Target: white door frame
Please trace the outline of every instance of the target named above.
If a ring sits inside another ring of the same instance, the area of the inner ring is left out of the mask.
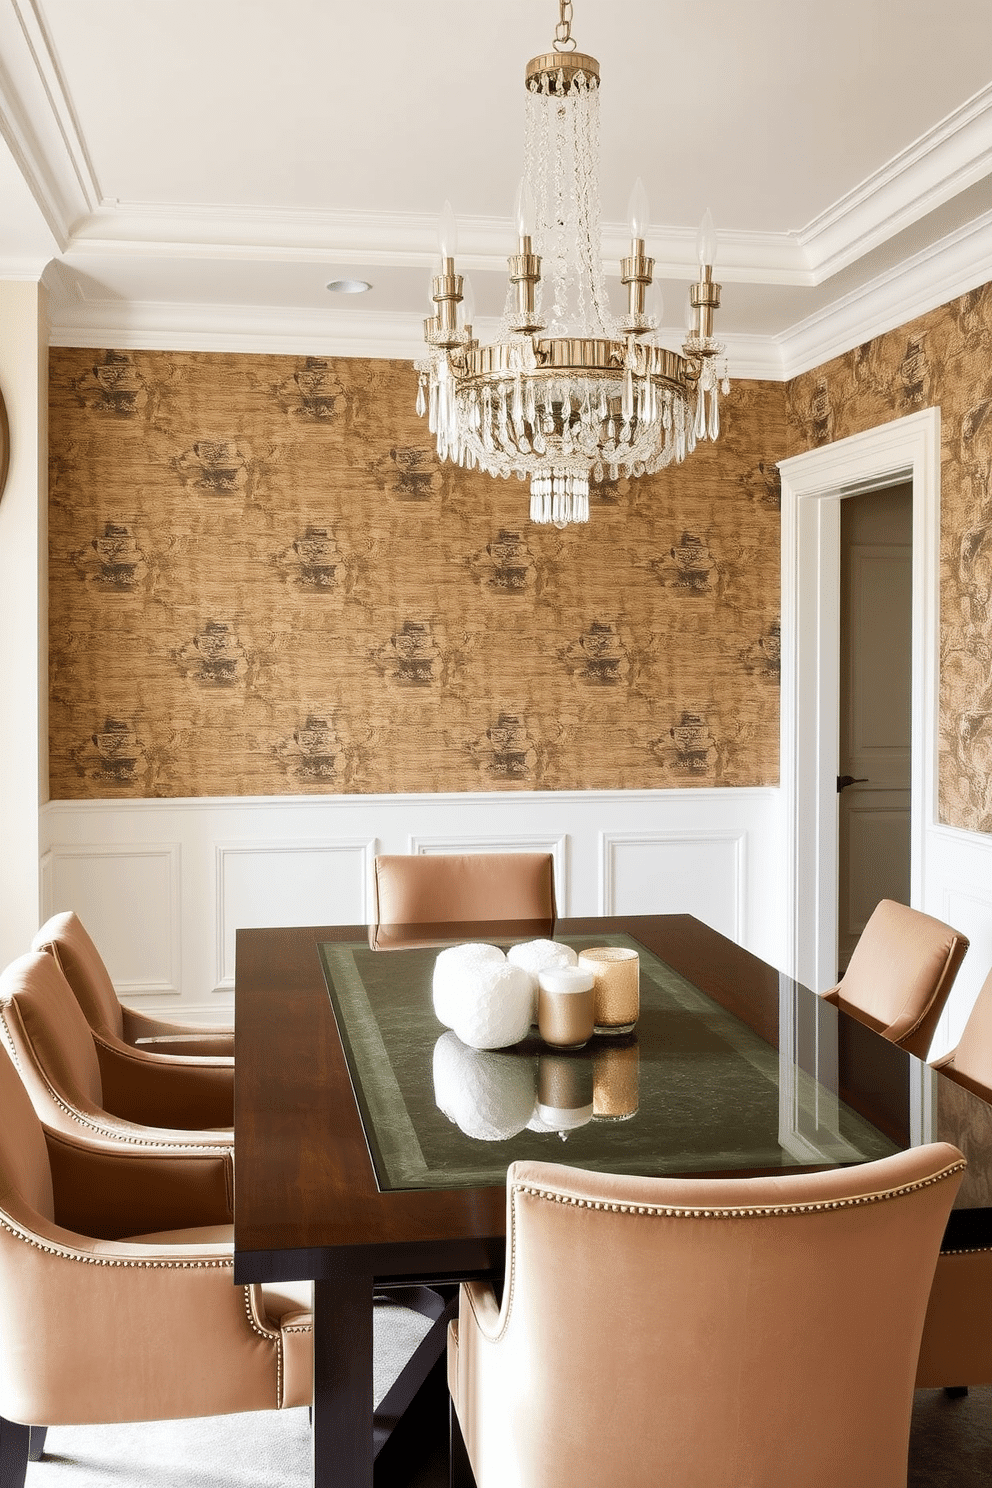
[[[910,479],[913,485],[911,779],[911,903],[924,909],[924,862],[927,828],[935,822],[939,635],[940,410],[936,406],[781,462],[782,490],[781,780],[783,803],[786,963],[797,980],[821,992],[836,980],[837,884],[838,860],[836,782],[839,744],[840,544],[840,500],[845,496]]]

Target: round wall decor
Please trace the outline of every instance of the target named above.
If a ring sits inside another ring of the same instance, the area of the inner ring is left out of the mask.
[[[8,472],[10,447],[9,434],[9,426],[2,391],[0,391],[0,497],[2,497]]]

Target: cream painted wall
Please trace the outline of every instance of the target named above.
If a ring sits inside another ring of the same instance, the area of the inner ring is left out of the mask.
[[[47,350],[48,334],[44,287],[37,281],[0,280],[0,381],[10,423],[11,455],[7,485],[0,504],[0,965],[26,950],[39,921],[39,810],[47,799]]]

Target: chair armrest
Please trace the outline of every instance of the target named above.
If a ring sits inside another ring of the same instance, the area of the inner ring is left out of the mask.
[[[93,1037],[100,1067],[104,1107],[111,1113],[140,1124],[198,1130],[233,1126],[234,1062],[221,1065],[189,1056],[162,1061],[159,1057],[117,1042],[112,1043],[101,1034],[94,1032]]]
[[[233,1218],[233,1150],[157,1151],[105,1141],[79,1139],[46,1127],[45,1133],[52,1173],[56,1222],[67,1230],[108,1240],[150,1231],[230,1223]]]
[[[196,1025],[158,1019],[121,1004],[124,1040],[128,1043],[134,1044],[139,1041],[167,1039],[176,1037],[189,1038],[204,1045],[202,1052],[210,1057],[233,1056],[233,1028],[217,1025]],[[188,1046],[185,1052],[199,1053],[202,1051]],[[166,1048],[165,1052],[174,1052]]]
[[[4,1285],[0,1290],[0,1326],[5,1345],[0,1354],[0,1399],[8,1419],[57,1425],[166,1419],[274,1408],[302,1402],[287,1398],[283,1358],[288,1339],[262,1319],[249,1287],[234,1285],[231,1242],[172,1245],[96,1240],[73,1234],[39,1218],[30,1228],[11,1220],[0,1231]]]
[[[134,1042],[134,1046],[145,1052],[153,1053],[163,1056],[195,1056],[208,1059],[219,1064],[233,1061],[234,1040],[232,1032],[204,1033],[188,1033],[138,1037]]]
[[[489,1340],[495,1340],[501,1328],[501,1309],[492,1284],[484,1281],[475,1281],[461,1284],[459,1303],[459,1326],[462,1330],[473,1321],[480,1333]]]

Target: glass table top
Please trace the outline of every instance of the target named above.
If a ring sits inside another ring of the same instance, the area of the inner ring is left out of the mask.
[[[828,1070],[818,1078],[790,1057],[790,1039],[777,1049],[629,935],[602,933],[594,936],[555,936],[578,951],[590,945],[626,945],[638,950],[640,962],[640,1015],[634,1032],[624,1037],[596,1036],[580,1051],[559,1052],[544,1044],[536,1033],[506,1051],[471,1050],[437,1021],[432,1002],[432,977],[438,946],[382,951],[364,942],[324,942],[320,947],[322,963],[380,1191],[501,1185],[510,1161],[528,1158],[645,1175],[761,1172],[875,1159],[896,1151],[900,1145],[842,1102]],[[809,1000],[802,1017],[833,1020],[836,1010],[791,982],[786,997]]]

